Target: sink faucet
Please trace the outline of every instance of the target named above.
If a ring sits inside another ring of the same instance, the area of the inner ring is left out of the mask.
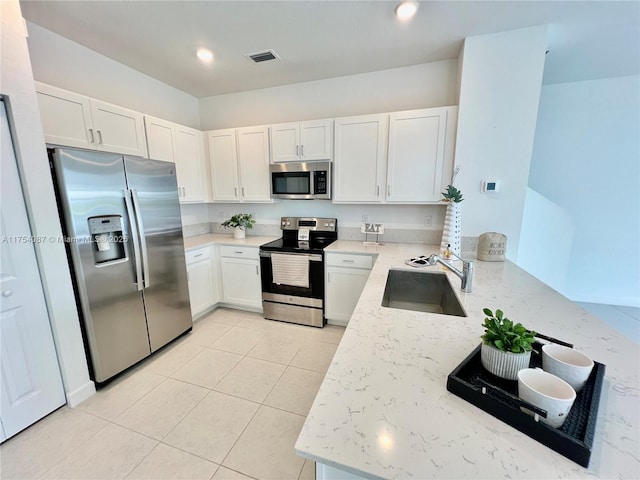
[[[451,251],[451,254],[463,262],[463,269],[461,271],[454,266],[437,255],[433,254],[427,258],[427,262],[430,266],[439,263],[445,266],[461,279],[461,290],[467,293],[471,293],[472,289],[472,283],[474,268],[474,261],[466,261]]]

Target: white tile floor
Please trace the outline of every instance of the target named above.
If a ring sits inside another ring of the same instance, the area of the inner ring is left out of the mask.
[[[1,480],[18,479],[224,479],[306,480],[315,478],[315,464],[295,455],[293,447],[313,400],[343,333],[343,328],[333,326],[317,329],[264,320],[261,315],[221,308],[206,318],[195,323],[193,331],[114,381],[76,408],[63,407],[0,446],[0,476]]]

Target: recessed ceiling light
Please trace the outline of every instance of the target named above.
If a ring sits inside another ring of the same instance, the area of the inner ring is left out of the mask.
[[[196,54],[199,59],[204,63],[209,63],[213,61],[213,52],[210,50],[205,48],[201,48],[197,50]]]
[[[418,7],[418,3],[414,1],[404,1],[396,5],[395,12],[399,19],[403,20],[407,20],[413,17],[417,11]]]

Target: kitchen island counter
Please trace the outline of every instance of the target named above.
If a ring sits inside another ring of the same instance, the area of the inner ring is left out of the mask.
[[[472,293],[460,292],[460,279],[449,271],[448,276],[468,314],[467,318],[386,308],[381,303],[389,268],[412,269],[403,263],[408,258],[438,252],[437,245],[389,244],[382,246],[366,246],[359,242],[337,241],[325,251],[376,254],[377,260],[295,445],[298,454],[327,466],[367,478],[565,478],[586,477],[609,478],[640,478],[640,418],[639,387],[640,349],[638,345],[510,262],[476,262]],[[506,316],[534,330],[575,344],[576,348],[607,367],[589,469],[585,469],[446,390],[447,375],[480,343],[484,307],[503,310]],[[442,271],[439,265],[425,269]]]
[[[188,251],[208,245],[218,244],[221,245],[238,245],[256,247],[277,239],[280,237],[272,236],[254,236],[248,235],[243,239],[235,239],[232,234],[224,234],[217,233],[213,234],[203,234],[184,238],[184,245],[185,251]]]

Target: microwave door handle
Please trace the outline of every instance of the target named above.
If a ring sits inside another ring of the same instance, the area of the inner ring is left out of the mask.
[[[135,265],[135,283],[138,291],[144,290],[143,284],[141,280],[143,275],[142,273],[141,256],[138,235],[138,230],[131,203],[129,190],[123,190],[126,210],[128,216],[130,232],[131,242],[130,242],[133,246]]]
[[[142,221],[140,204],[138,196],[137,189],[132,189],[131,191],[136,219],[136,223],[139,230],[138,231],[140,238],[141,250],[142,250],[144,282],[144,287],[147,288],[150,286],[149,264],[148,257],[146,240],[143,222]]]

